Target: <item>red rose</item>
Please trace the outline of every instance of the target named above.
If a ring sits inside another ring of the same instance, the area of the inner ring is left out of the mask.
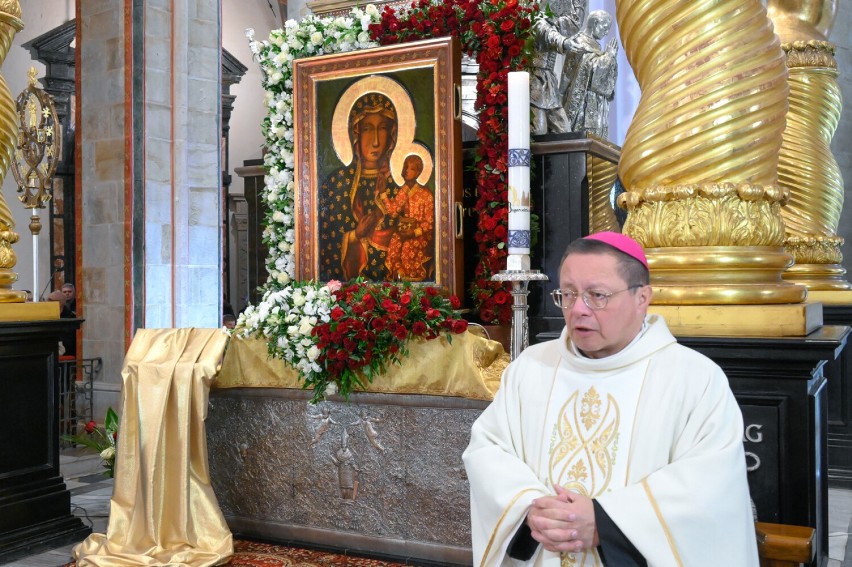
[[[501,23],[500,28],[503,32],[508,32],[514,29],[514,21],[510,20],[506,20]]]
[[[401,297],[400,300],[400,304],[404,306],[408,306],[411,302],[412,296],[410,291],[406,291]]]
[[[496,316],[494,311],[488,308],[480,309],[480,316],[483,321],[490,324],[495,320]]]
[[[468,327],[468,321],[462,319],[452,321],[452,332],[456,334],[460,334],[465,332]]]
[[[433,297],[438,295],[439,293],[438,289],[430,286],[425,288],[425,292],[428,296],[432,296]]]
[[[450,303],[453,309],[459,309],[461,306],[461,302],[459,298],[455,295],[452,295],[449,297]]]
[[[492,49],[496,49],[501,45],[501,40],[499,35],[491,35],[488,39],[486,44],[488,48]]]
[[[495,304],[500,305],[504,305],[508,304],[511,300],[511,295],[503,290],[498,290],[494,295],[494,300]]]
[[[424,322],[420,321],[417,321],[413,323],[411,330],[415,336],[422,336],[426,330],[426,326]]]
[[[508,50],[509,55],[512,57],[516,57],[520,54],[521,50],[521,48],[517,43],[512,45],[511,45]]]
[[[372,320],[370,324],[373,329],[379,331],[383,330],[386,326],[386,323],[384,319],[377,317]]]
[[[486,215],[480,215],[480,223],[483,229],[489,231],[494,230],[497,224],[497,220],[493,217]]]
[[[84,428],[86,433],[91,433],[96,429],[97,425],[95,421],[90,421],[85,424]]]
[[[494,236],[496,240],[501,241],[505,240],[507,236],[507,230],[505,226],[501,224],[502,225],[497,225],[494,229]]]
[[[339,306],[335,306],[330,313],[332,320],[337,321],[338,321],[345,315],[345,311],[340,307]]]
[[[441,315],[440,311],[431,308],[426,310],[426,315],[427,319],[435,319],[440,317]]]

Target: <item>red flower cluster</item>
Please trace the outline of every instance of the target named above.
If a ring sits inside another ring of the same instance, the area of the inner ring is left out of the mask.
[[[402,9],[395,9],[387,4],[383,10],[381,22],[369,27],[375,41],[385,45],[444,35],[460,37],[463,51],[479,63],[476,108],[479,113],[478,145],[476,158],[478,198],[474,209],[480,212],[476,240],[480,257],[476,269],[477,280],[470,287],[481,319],[486,323],[507,323],[511,317],[511,310],[496,302],[506,291],[506,285],[489,281],[490,276],[505,268],[508,251],[506,242],[508,221],[507,165],[508,71],[527,69],[532,56],[534,38],[531,30],[534,15],[538,10],[537,4],[521,3],[517,0],[448,0],[442,3],[433,3],[429,0],[419,0]]]
[[[443,297],[436,288],[403,284],[355,282],[333,292],[336,302],[330,313],[331,321],[315,326],[312,333],[318,339],[317,346],[321,351],[317,361],[325,370],[324,375],[333,377],[341,394],[346,397],[354,387],[364,389],[374,376],[385,371],[389,362],[398,363],[408,354],[407,341],[414,339],[434,339],[444,334],[451,343],[451,334],[460,334],[467,330],[467,320],[455,317],[455,311],[461,304],[457,296]],[[305,385],[314,387],[316,399],[325,395],[326,381],[309,381]]]

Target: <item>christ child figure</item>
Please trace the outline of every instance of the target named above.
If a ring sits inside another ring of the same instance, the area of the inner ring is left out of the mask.
[[[416,281],[426,281],[433,271],[431,250],[433,249],[434,229],[434,196],[430,190],[417,182],[417,178],[423,171],[423,161],[417,154],[410,154],[405,159],[402,172],[404,184],[392,199],[387,192],[381,193],[378,198],[383,211],[392,218],[396,225],[396,229],[389,243],[386,260],[390,280]]]

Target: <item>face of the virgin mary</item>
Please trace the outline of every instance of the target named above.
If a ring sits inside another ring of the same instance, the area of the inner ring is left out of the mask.
[[[366,169],[375,169],[386,155],[391,145],[394,125],[392,120],[378,113],[372,113],[367,115],[359,122],[358,141],[362,166]]]

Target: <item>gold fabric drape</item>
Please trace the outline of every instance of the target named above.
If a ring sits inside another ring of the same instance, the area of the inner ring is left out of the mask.
[[[377,376],[368,387],[368,392],[453,396],[490,401],[498,387],[502,373],[510,359],[500,343],[492,341],[471,332],[458,335],[453,335],[451,344],[443,337],[427,341],[413,341],[409,343],[409,356],[399,365],[390,366],[387,373]],[[257,339],[237,339],[231,341],[220,372],[214,384],[214,388],[253,387],[282,388],[301,388],[298,373],[279,359],[269,358],[265,341]]]
[[[120,425],[115,467],[115,482],[106,534],[93,534],[74,549],[78,567],[159,566],[163,565],[200,567],[226,563],[234,552],[232,538],[210,484],[204,423],[207,413],[209,388],[221,362],[228,338],[220,329],[186,329],[138,330],[125,358]]]

